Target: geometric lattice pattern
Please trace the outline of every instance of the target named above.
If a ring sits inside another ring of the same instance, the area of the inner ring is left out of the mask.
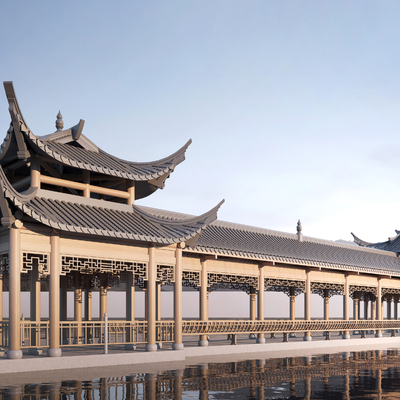
[[[157,265],[157,281],[161,282],[163,286],[167,284],[170,285],[175,281],[174,276],[174,266],[172,265]]]
[[[377,287],[360,286],[356,285],[350,285],[349,288],[349,295],[353,300],[355,297],[360,299],[361,300],[365,300],[365,296],[368,295],[372,295],[377,296]]]
[[[9,269],[9,257],[8,253],[2,253],[4,254],[0,254],[0,273],[3,273]]]
[[[188,287],[192,287],[198,289],[200,286],[200,273],[196,271],[182,271],[182,285]]]
[[[22,256],[23,262],[23,267],[21,272],[27,273],[27,272],[32,270],[34,265],[37,265],[39,270],[39,274],[42,275],[49,275],[50,271],[49,264],[49,256],[48,254],[38,253],[28,253],[24,252]]]
[[[311,285],[311,292],[320,295],[323,299],[325,296],[325,292],[327,289],[327,297],[329,298],[335,295],[343,295],[344,293],[344,284],[320,283],[322,282],[311,282],[310,287]]]
[[[124,271],[130,271],[147,281],[147,263],[141,263],[126,261],[103,259],[89,258],[70,256],[61,256],[61,274],[64,275],[72,271],[80,271],[84,273],[105,273],[118,274]]]
[[[305,281],[288,280],[282,279],[275,279],[265,278],[264,281],[264,291],[282,292],[289,296],[290,294],[290,288],[295,288],[294,293],[295,296],[305,292]]]
[[[400,289],[392,288],[382,288],[381,291],[382,296],[389,294],[395,295],[399,295],[400,293]]]
[[[208,273],[208,291],[214,291],[220,289],[224,289],[239,290],[244,291],[249,294],[251,290],[251,287],[257,288],[258,284],[258,278],[256,277],[243,276],[222,274]]]

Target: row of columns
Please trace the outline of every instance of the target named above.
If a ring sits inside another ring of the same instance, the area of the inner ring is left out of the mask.
[[[50,238],[51,253],[50,258],[49,315],[50,322],[48,355],[53,357],[61,356],[60,339],[60,319],[66,321],[66,280],[62,278],[60,287],[60,239],[57,231],[52,231]],[[10,342],[8,354],[8,358],[22,358],[22,352],[20,346],[20,274],[21,270],[20,231],[22,224],[18,219],[10,229],[10,270],[9,274],[10,284],[9,300],[10,308]],[[146,318],[148,322],[147,342],[146,351],[157,351],[156,336],[156,321],[160,319],[160,294],[161,286],[157,281],[156,246],[149,246],[148,278],[146,292]],[[174,314],[175,330],[173,348],[177,350],[183,349],[182,336],[182,249],[184,245],[178,244],[175,251],[174,302]],[[201,261],[200,284],[200,321],[208,321],[208,274],[207,261],[211,258],[203,257]],[[40,322],[40,289],[39,270],[34,268],[32,272],[31,287],[31,319]],[[126,321],[134,321],[135,277],[130,271],[127,275],[126,296]],[[257,320],[264,321],[264,264],[259,264],[259,286],[257,294]],[[82,289],[80,288],[79,275],[76,273],[74,295],[74,321],[82,321]],[[304,313],[306,321],[311,319],[311,290],[310,269],[306,269]],[[100,296],[100,318],[102,321],[107,310],[107,285],[101,281]],[[349,320],[349,282],[346,274],[343,302],[343,315],[345,320]],[[85,318],[91,321],[91,298],[92,294],[90,288],[86,286],[85,295]],[[382,319],[381,281],[378,277],[376,316],[378,320]],[[295,295],[294,288],[290,288],[290,319],[295,320]],[[252,292],[250,296],[250,319],[256,319],[256,294]],[[329,320],[329,301],[328,290],[324,292],[324,319]],[[208,346],[207,335],[200,335],[199,340],[199,346]],[[359,308],[357,298],[354,300],[354,316],[358,318]],[[265,336],[262,332],[257,337],[257,343],[265,343]],[[305,332],[304,340],[312,340],[311,332]],[[79,325],[76,333],[77,341],[82,336]],[[349,332],[345,331],[342,338],[349,338]],[[382,336],[381,331],[377,331],[377,336]],[[36,345],[40,346],[38,337]]]

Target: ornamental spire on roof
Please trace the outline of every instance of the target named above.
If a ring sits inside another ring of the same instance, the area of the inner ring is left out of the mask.
[[[62,131],[64,127],[63,117],[60,111],[59,111],[57,115],[57,119],[55,125],[57,129],[57,132]]]
[[[302,227],[300,219],[299,218],[297,225],[297,230],[298,240],[301,241],[302,241],[303,236],[302,233]]]

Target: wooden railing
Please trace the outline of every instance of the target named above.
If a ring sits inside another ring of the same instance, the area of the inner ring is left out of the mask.
[[[183,327],[182,334],[187,335],[214,334],[223,334],[227,333],[231,334],[248,333],[271,333],[280,332],[284,333],[293,332],[313,331],[317,332],[322,331],[339,331],[362,330],[396,329],[400,328],[400,320],[350,320],[346,321],[342,320],[311,320],[307,321],[303,320],[269,320],[261,321],[239,320],[211,320],[209,321],[183,321]]]
[[[308,320],[268,320],[262,321],[240,320],[215,320],[203,321],[193,320],[189,321],[185,320],[182,325],[182,335],[191,335],[234,334],[265,333],[316,332],[386,330],[393,330],[400,329],[400,320]],[[100,345],[104,343],[105,321],[60,321],[60,346]],[[123,320],[108,320],[108,345],[121,344],[136,344],[147,343],[148,321],[142,321],[127,322]],[[49,321],[38,322],[26,320],[21,320],[21,348],[40,347],[49,347]],[[174,321],[156,321],[156,342],[174,342],[175,326]],[[9,321],[0,321],[0,347],[7,348],[9,344]]]

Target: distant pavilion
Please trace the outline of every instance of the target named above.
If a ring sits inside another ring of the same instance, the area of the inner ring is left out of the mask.
[[[264,343],[266,333],[282,332],[285,341],[296,332],[303,332],[305,340],[311,340],[313,331],[324,331],[328,340],[332,331],[339,331],[346,340],[354,329],[364,334],[372,329],[379,338],[383,329],[391,329],[393,335],[398,327],[398,304],[400,297],[400,274],[399,247],[374,247],[358,240],[364,247],[305,237],[299,222],[296,235],[217,220],[217,211],[223,202],[201,216],[193,216],[135,205],[135,200],[145,198],[164,186],[168,177],[183,160],[191,140],[175,153],[161,160],[143,163],[122,160],[103,151],[83,134],[84,120],[69,129],[64,129],[61,113],[57,115],[56,132],[43,136],[34,135],[23,118],[15,94],[12,82],[4,82],[12,122],[0,150],[1,219],[0,238],[0,302],[3,290],[9,291],[9,320],[4,320],[0,306],[1,340],[9,358],[21,358],[23,349],[28,348],[32,354],[40,354],[45,347],[50,357],[61,356],[63,346],[83,346],[103,343],[106,337],[113,343],[123,343],[127,349],[134,350],[137,343],[146,343],[146,351],[155,351],[164,342],[172,342],[175,350],[183,349],[182,335],[199,335],[199,346],[207,346],[209,334],[229,333],[235,340],[237,332],[253,335],[258,343]],[[241,290],[249,295],[250,319],[237,321],[209,320],[208,294],[216,290]],[[265,320],[264,291],[284,291],[290,298],[290,320]],[[126,319],[121,321],[106,321],[107,292],[118,285],[126,291]],[[195,320],[182,320],[182,289],[199,291],[199,318]],[[174,321],[161,320],[160,294],[163,286],[173,286],[174,300]],[[334,295],[343,296],[343,320],[329,320],[329,299]],[[311,319],[311,293],[318,293],[324,300],[324,320]],[[135,294],[136,290],[145,290],[146,302],[145,321],[135,319]],[[30,319],[21,321],[21,288],[30,291]],[[49,291],[49,321],[40,316],[40,291]],[[301,293],[305,295],[304,320],[295,320],[295,297]],[[92,318],[92,291],[100,291],[100,322]],[[74,291],[74,321],[67,321],[67,291]],[[349,318],[350,299],[353,299],[354,319]],[[387,319],[383,318],[383,301],[387,302]]]

